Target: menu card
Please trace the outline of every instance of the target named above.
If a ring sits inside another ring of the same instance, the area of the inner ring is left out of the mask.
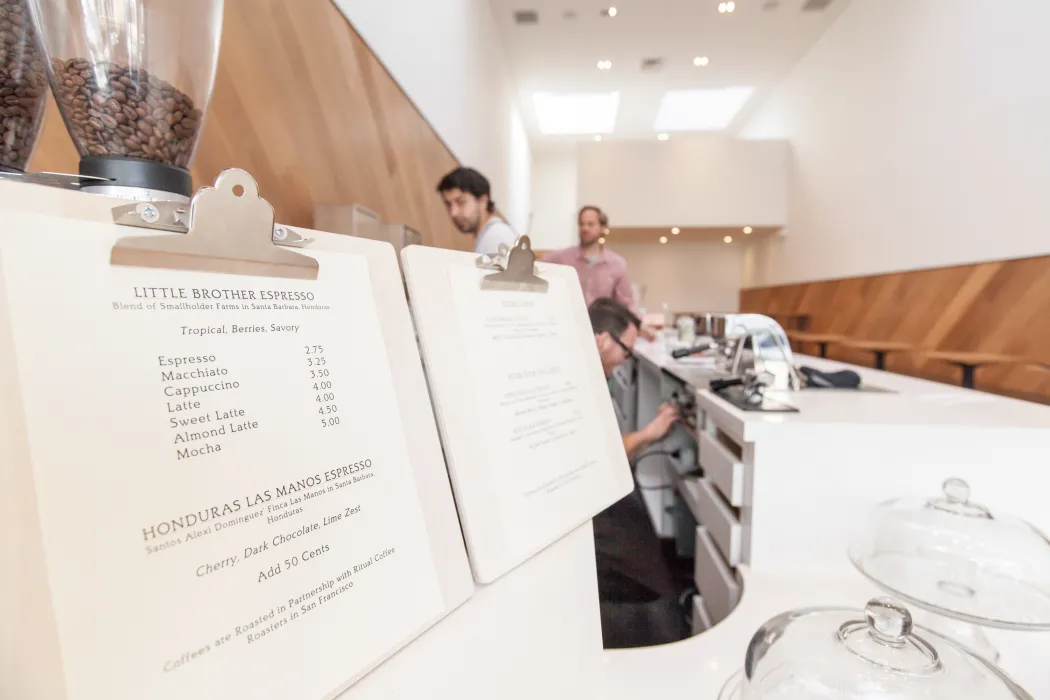
[[[540,273],[549,284],[545,293],[482,288],[482,279],[493,272],[475,268],[473,255],[409,247],[403,256],[424,358],[471,564],[476,580],[487,583],[506,573],[630,492],[633,484],[575,271],[561,266],[544,266]]]
[[[116,235],[65,232],[57,226],[24,233],[0,232],[0,266],[25,421],[29,463],[4,468],[30,469],[36,492],[40,535],[68,699],[326,698],[440,614],[442,601],[364,256],[304,250],[320,262],[316,282],[113,266],[108,261]],[[111,232],[114,228],[84,224],[69,227]]]

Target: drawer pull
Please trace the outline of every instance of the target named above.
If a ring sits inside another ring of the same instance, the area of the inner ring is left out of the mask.
[[[705,432],[700,435],[699,451],[700,455],[700,462],[705,474],[714,484],[731,505],[738,507],[748,505],[748,496],[745,492],[745,465],[713,436]]]
[[[725,562],[719,553],[706,528],[699,525],[696,529],[695,561],[694,576],[695,582],[704,600],[712,621],[716,624],[727,617],[740,601],[741,589],[733,571]]]

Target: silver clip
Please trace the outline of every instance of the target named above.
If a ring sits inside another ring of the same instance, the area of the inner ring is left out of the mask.
[[[482,289],[495,289],[511,291],[524,291],[546,293],[549,287],[549,282],[535,275],[535,257],[529,237],[524,235],[519,237],[512,248],[504,244],[500,245],[496,256],[483,255],[476,259],[476,266],[481,269],[497,270],[495,274],[486,275],[481,282]]]
[[[113,208],[112,213],[114,222],[120,225],[179,233],[187,233],[189,229],[187,218],[188,212],[185,204],[167,201],[158,201],[154,202],[143,202],[121,205]]]
[[[311,238],[305,238],[294,229],[280,224],[275,224],[272,239],[275,244],[288,247],[305,247],[315,240]]]

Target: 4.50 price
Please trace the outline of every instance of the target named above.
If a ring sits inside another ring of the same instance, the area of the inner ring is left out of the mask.
[[[318,409],[318,413],[322,415],[329,415],[334,414],[338,412],[337,406],[333,404],[334,405],[327,405],[323,406]]]

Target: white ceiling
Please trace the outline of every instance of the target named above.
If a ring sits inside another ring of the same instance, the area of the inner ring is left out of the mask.
[[[629,139],[656,138],[652,126],[664,92],[671,90],[752,86],[755,92],[725,132],[733,133],[833,22],[849,0],[833,0],[824,11],[802,12],[806,0],[737,0],[734,13],[719,14],[719,0],[490,0],[515,80],[520,107],[531,137],[538,142],[587,140],[592,136],[554,137],[541,135],[537,127],[532,97],[535,92],[620,92],[620,105],[614,133],[603,138]],[[514,11],[536,10],[540,17],[537,25],[516,25]],[[665,61],[658,72],[642,72],[641,60],[659,57]],[[706,55],[710,62],[706,67],[694,67],[693,58]],[[601,12],[612,4],[618,9],[615,18],[603,17]],[[598,70],[598,61],[612,61],[611,71]],[[565,12],[575,12],[575,19],[566,19]]]

